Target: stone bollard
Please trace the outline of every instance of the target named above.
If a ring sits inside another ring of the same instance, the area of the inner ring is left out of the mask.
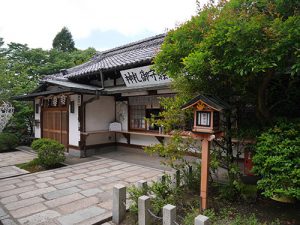
[[[181,175],[180,170],[176,170],[176,187],[180,187],[181,183]]]
[[[209,218],[203,215],[199,215],[195,218],[194,225],[208,225],[210,224],[209,219]]]
[[[138,225],[150,225],[151,223],[151,216],[148,210],[150,210],[150,197],[144,195],[138,198]]]
[[[143,189],[144,193],[142,194],[147,194],[147,192],[148,186],[147,181],[143,180],[141,180],[137,182],[137,187],[141,189]]]
[[[188,168],[188,172],[189,176],[192,176],[193,171],[193,167],[189,165]]]
[[[176,207],[172,205],[168,204],[163,207],[163,225],[174,225],[176,220]]]
[[[157,180],[158,182],[165,183],[166,179],[166,175],[164,174],[159,175],[157,176]]]
[[[123,185],[117,184],[119,185],[115,185],[113,189],[113,204],[112,215],[112,219],[113,223],[118,224],[119,224],[124,220],[126,212],[126,187]]]

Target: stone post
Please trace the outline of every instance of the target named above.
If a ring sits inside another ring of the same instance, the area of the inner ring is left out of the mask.
[[[174,225],[176,220],[176,207],[172,205],[168,204],[163,207],[163,225]]]
[[[115,185],[113,189],[113,204],[112,215],[112,219],[113,223],[118,224],[120,224],[123,220],[125,218],[126,208],[126,187],[123,185],[117,184],[119,185]]]
[[[151,223],[151,216],[148,210],[150,209],[150,197],[144,195],[144,196],[139,197],[138,202],[138,225],[150,225]]]
[[[209,219],[208,217],[201,215],[199,215],[195,218],[194,225],[208,225],[210,224]]]
[[[147,181],[143,180],[141,180],[137,182],[137,187],[144,190],[145,192],[148,188]],[[142,193],[145,194],[147,193]]]
[[[157,177],[157,181],[163,183],[164,183],[166,179],[166,175],[164,174],[159,175]]]
[[[181,175],[180,170],[176,170],[176,187],[180,187],[180,185],[184,182],[181,182]]]

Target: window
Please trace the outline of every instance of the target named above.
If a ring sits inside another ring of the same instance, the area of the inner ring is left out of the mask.
[[[138,96],[130,97],[128,98],[129,108],[129,129],[133,130],[154,131],[158,131],[158,127],[155,125],[150,124],[144,119],[147,118],[151,118],[152,115],[158,119],[159,117],[159,113],[163,109],[161,109],[159,101],[159,97],[172,97],[175,95],[172,94],[168,95],[158,95]]]
[[[137,105],[133,106],[130,106],[130,129],[146,129],[146,121],[145,123],[146,110],[144,105]]]
[[[146,109],[146,118],[151,118],[155,117],[153,118],[158,119],[160,118],[159,115],[160,111],[161,113],[161,109],[157,108],[153,109]],[[147,124],[148,128],[146,129],[154,131],[155,130],[157,130],[158,132],[159,128],[157,125],[155,125],[151,124]]]
[[[196,124],[197,126],[201,126],[210,127],[210,119],[211,113],[209,112],[198,111],[197,113],[197,117]]]

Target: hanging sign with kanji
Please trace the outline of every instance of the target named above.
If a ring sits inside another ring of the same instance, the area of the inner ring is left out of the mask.
[[[125,83],[127,87],[132,87],[148,85],[157,84],[170,83],[171,79],[165,75],[161,74],[156,74],[155,71],[150,68],[150,66],[143,66],[145,67],[141,67],[120,71],[120,72]]]

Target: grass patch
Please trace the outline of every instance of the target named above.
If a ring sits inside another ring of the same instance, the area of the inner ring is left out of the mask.
[[[40,163],[38,159],[39,158],[36,158],[31,161],[26,163],[18,164],[16,166],[21,169],[23,169],[30,172],[31,173],[33,173],[47,170],[52,169],[63,167],[66,165],[60,164],[56,164],[54,167],[48,168],[43,167]]]
[[[31,161],[26,163],[19,164],[15,165],[21,169],[27,170],[28,171],[32,173],[37,172],[43,171],[46,170],[45,168],[41,166],[38,159],[36,158]]]

